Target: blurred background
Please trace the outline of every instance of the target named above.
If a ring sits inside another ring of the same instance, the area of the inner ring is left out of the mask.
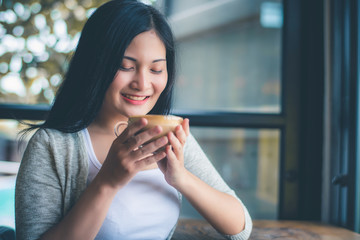
[[[190,118],[191,130],[216,168],[243,201],[254,219],[284,219],[315,220],[337,224],[358,231],[360,227],[359,186],[356,182],[360,175],[357,146],[359,134],[349,134],[358,131],[358,68],[356,64],[358,53],[358,31],[354,23],[359,17],[359,0],[334,1],[282,0],[142,0],[147,4],[152,4],[166,15],[174,32],[178,53],[178,72],[175,93],[173,113]],[[61,83],[85,22],[97,7],[107,1],[93,0],[52,0],[0,0],[0,225],[14,226],[14,187],[17,170],[27,139],[19,140],[17,133],[23,126],[16,120],[41,121],[45,116]],[[182,214],[182,218],[201,218],[186,200]]]

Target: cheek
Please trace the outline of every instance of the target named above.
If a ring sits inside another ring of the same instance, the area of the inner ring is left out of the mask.
[[[114,78],[111,84],[109,85],[113,88],[118,88],[122,87],[122,86],[126,80],[126,78],[124,78],[123,74],[120,73],[122,72],[118,72]]]
[[[161,79],[160,80],[158,83],[158,86],[157,87],[159,92],[161,93],[165,88],[167,84],[168,78],[167,73],[166,76],[165,76]]]

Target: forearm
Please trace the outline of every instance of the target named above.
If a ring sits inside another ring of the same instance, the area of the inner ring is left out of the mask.
[[[187,172],[186,180],[179,186],[177,188],[210,224],[221,233],[229,235],[234,235],[239,233],[245,228],[245,217],[243,208],[240,202],[235,197],[217,190],[208,185],[190,172]]]
[[[61,221],[60,223],[53,227],[40,238],[44,240],[50,239],[53,240],[61,239],[76,240],[86,239],[86,240],[95,238],[106,216],[107,212],[116,193],[114,189],[103,184],[100,179],[96,177],[83,193],[77,202],[65,217]]]

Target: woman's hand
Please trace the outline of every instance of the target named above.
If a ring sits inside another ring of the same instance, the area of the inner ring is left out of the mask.
[[[113,187],[119,188],[127,184],[137,172],[145,169],[150,165],[162,159],[166,156],[164,150],[158,150],[167,144],[168,140],[166,136],[160,138],[145,145],[142,145],[153,137],[159,135],[162,131],[161,127],[158,126],[148,130],[138,133],[141,130],[147,125],[147,120],[143,118],[141,120],[127,127],[120,136],[115,139],[112,145],[101,169],[99,173],[105,180],[109,184]]]
[[[158,162],[158,165],[161,171],[164,173],[166,181],[172,186],[176,188],[186,177],[187,171],[184,166],[184,147],[187,137],[190,133],[189,128],[189,119],[184,119],[181,125],[177,126],[174,133],[171,132],[167,135],[170,145],[167,145],[165,150],[166,154],[166,158]]]

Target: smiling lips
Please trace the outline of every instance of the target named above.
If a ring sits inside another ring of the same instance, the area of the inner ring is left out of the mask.
[[[141,105],[145,103],[149,100],[150,96],[140,96],[136,95],[122,94],[122,98],[129,103],[136,105]]]

